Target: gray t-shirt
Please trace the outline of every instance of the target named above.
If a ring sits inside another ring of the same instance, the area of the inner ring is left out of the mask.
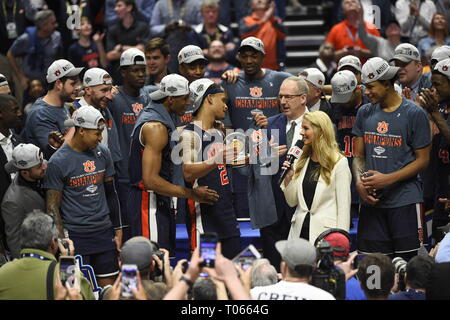
[[[229,99],[227,116],[224,121],[225,125],[231,126],[236,129],[240,129],[247,130],[252,122],[253,118],[251,111],[256,108],[263,111],[264,115],[268,117],[275,115],[279,113],[279,103],[278,99],[279,89],[284,80],[292,75],[288,73],[275,71],[268,69],[264,69],[265,71],[263,78],[255,80],[250,80],[243,71],[239,73],[238,79],[236,83],[230,84],[225,81],[221,82]]]
[[[112,223],[109,215],[109,210],[104,188],[104,179],[113,176],[115,172],[111,155],[108,149],[101,145],[94,149],[83,152],[78,152],[74,150],[66,143],[50,158],[46,174],[43,185],[44,189],[50,189],[62,191],[61,208],[61,216],[63,221],[64,227],[71,231],[83,233],[88,232],[92,232],[104,230],[112,227]]]
[[[27,117],[23,133],[23,137],[26,142],[34,144],[44,150],[48,144],[48,134],[53,131],[58,131],[64,135],[66,128],[63,121],[69,119],[70,113],[66,106],[52,106],[43,101],[42,98],[38,98],[30,110]]]
[[[403,98],[401,105],[394,112],[386,112],[381,109],[380,105],[366,104],[360,107],[352,133],[357,136],[364,138],[365,148],[365,171],[374,170],[385,174],[398,171],[416,159],[414,151],[425,147],[431,143],[430,128],[428,117],[424,110],[413,102]],[[381,200],[375,207],[394,208],[423,201],[422,184],[417,176],[416,176],[387,187],[384,191]]]

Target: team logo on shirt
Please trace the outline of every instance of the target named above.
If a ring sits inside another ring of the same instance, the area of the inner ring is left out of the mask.
[[[384,121],[380,122],[378,122],[377,132],[381,134],[384,134],[388,132],[389,123],[388,123]]]
[[[92,161],[89,160],[83,163],[84,169],[85,172],[90,173],[94,172],[96,168],[95,163],[96,162]]]
[[[137,115],[139,115],[143,108],[143,105],[138,103],[136,103],[132,105],[133,112]]]
[[[253,97],[257,98],[262,96],[263,95],[262,90],[262,88],[260,87],[252,87],[254,88],[250,88],[250,96]]]

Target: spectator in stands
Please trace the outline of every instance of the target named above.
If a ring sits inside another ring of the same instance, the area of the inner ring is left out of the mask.
[[[437,13],[433,15],[433,16],[428,37],[422,38],[418,43],[417,47],[421,56],[423,65],[430,65],[430,61],[432,50],[443,45],[450,45],[450,38],[448,35],[448,22],[446,18],[443,14]]]
[[[327,99],[323,95],[322,90],[325,83],[325,77],[323,73],[319,69],[315,68],[307,68],[300,72],[298,76],[304,79],[308,86],[308,92],[306,104],[310,112],[319,110],[324,112],[330,114],[331,110],[331,106]]]
[[[406,268],[405,280],[406,286],[406,290],[389,296],[388,300],[425,300],[426,296],[426,290],[429,285],[431,273],[432,268],[434,264],[432,258],[428,256],[424,257],[419,256],[415,256],[407,263]]]
[[[96,33],[92,36],[92,25],[87,17],[82,17],[80,28],[77,32],[79,33],[79,40],[71,45],[68,51],[68,60],[77,65],[89,68],[98,67],[106,68],[108,64],[105,49],[103,44],[104,34]]]
[[[160,83],[162,78],[170,73],[168,69],[168,65],[170,58],[170,53],[168,45],[163,38],[152,38],[145,46],[145,53],[147,68],[147,73],[148,75],[145,84],[154,86]]]
[[[337,70],[337,65],[334,60],[334,56],[335,52],[333,45],[326,42],[320,45],[319,52],[319,56],[314,63],[310,65],[310,68],[315,68],[320,70],[324,74],[325,78],[325,84],[329,84],[333,76]]]
[[[54,300],[57,296],[57,287],[59,283],[59,265],[55,257],[58,252],[65,256],[71,256],[74,251],[73,243],[69,240],[69,247],[67,250],[58,239],[58,232],[52,216],[39,211],[28,214],[23,223],[20,230],[21,247],[20,258],[6,264],[0,269],[0,300]],[[88,300],[95,300],[89,281],[81,275],[80,282],[80,292],[83,299]]]
[[[347,55],[353,55],[358,57],[364,63],[371,55],[370,51],[364,44],[358,35],[358,26],[361,19],[361,13],[362,7],[358,0],[343,0],[342,5],[343,11],[346,19],[332,27],[325,41],[334,45],[335,50],[335,59],[338,60]],[[372,35],[380,37],[380,34],[374,25],[364,21],[366,31]]]
[[[448,0],[437,0],[435,1],[436,11],[438,13],[440,13],[444,15],[447,21],[450,21],[450,1]],[[448,29],[447,29],[450,35],[450,25],[448,25]]]
[[[231,22],[239,22],[243,18],[249,13],[249,1],[229,0],[219,0],[220,14],[219,20],[221,24],[225,25],[225,26],[229,27]],[[231,2],[233,5],[234,15],[234,19],[232,19],[231,10]]]
[[[135,17],[137,20],[145,22],[149,25],[151,20],[153,10],[155,5],[157,1],[153,0],[135,0],[137,9],[135,13]],[[115,9],[115,0],[105,0],[105,25],[110,25],[114,24],[117,20],[117,15]]]
[[[255,261],[252,266],[251,275],[251,288],[262,286],[267,286],[276,284],[278,282],[278,278],[277,271],[274,266],[270,264],[269,260],[263,258]]]
[[[417,254],[422,238],[420,205],[423,201],[423,191],[417,174],[428,166],[431,141],[431,131],[429,121],[425,111],[410,100],[403,98],[395,91],[394,80],[400,68],[391,66],[383,59],[376,57],[368,60],[362,69],[362,77],[370,103],[362,106],[359,110],[352,132],[355,136],[353,146],[353,176],[356,181],[356,187],[361,200],[358,225],[358,251],[366,253],[380,253],[399,256],[406,260]],[[386,117],[387,111],[391,117]]]
[[[396,47],[394,57],[389,61],[394,63],[396,67],[400,68],[398,72],[398,80],[403,90],[404,96],[408,99],[415,101],[417,95],[422,88],[431,88],[431,83],[430,78],[422,73],[423,67],[418,49],[414,46],[408,43],[403,43]]]
[[[7,163],[5,170],[9,173],[16,173],[15,177],[5,194],[1,206],[1,213],[5,226],[5,231],[11,258],[20,258],[20,227],[27,214],[36,209],[42,211],[46,211],[44,196],[44,192],[40,187],[40,181],[43,179],[47,165],[39,148],[31,144],[19,144],[13,151],[12,160]]]
[[[150,36],[148,25],[144,22],[135,19],[136,5],[134,0],[116,0],[115,10],[117,14],[118,20],[108,30],[106,42],[106,46],[107,58],[111,64],[110,68],[112,76],[117,84],[122,84],[123,80],[118,70],[119,66],[119,60],[122,53],[131,48],[137,48],[143,52],[144,50],[144,44],[149,40]]]
[[[408,42],[416,46],[421,38],[427,37],[429,31],[433,16],[436,12],[436,6],[432,0],[398,0],[395,4],[396,9],[395,12],[396,19],[400,24],[402,33],[401,34],[405,42]]]
[[[273,1],[265,0],[250,0],[250,6],[252,11],[251,15],[244,17],[239,23],[239,28],[241,39],[249,38],[250,36],[258,38],[263,42],[265,50],[265,58],[261,67],[279,71],[285,62],[285,54],[283,50],[285,51],[284,40],[286,36],[286,31],[280,18],[274,15],[275,8],[275,4]]]
[[[390,293],[394,285],[395,272],[394,267],[389,256],[377,253],[375,254],[367,254],[359,263],[357,276],[360,282],[360,285],[368,300],[387,300]],[[377,278],[373,277],[374,271],[373,267],[378,267]]]
[[[276,246],[282,258],[281,266],[282,280],[276,284],[265,286],[254,287],[251,291],[251,295],[254,300],[336,300],[331,294],[323,290],[309,284],[316,262],[316,250],[312,244],[303,239],[297,238],[288,240],[278,241]]]
[[[221,75],[228,70],[234,70],[234,67],[226,61],[226,50],[225,46],[223,42],[219,40],[215,40],[210,43],[207,55],[209,62],[207,66],[206,64],[204,77],[213,80],[215,83],[220,84],[222,80]]]
[[[36,101],[37,99],[42,97],[47,93],[45,89],[45,86],[43,81],[39,79],[32,79],[30,82],[30,86],[28,90],[28,94],[30,98],[31,99],[29,103],[25,105],[24,110],[24,114],[27,115]]]
[[[11,95],[12,92],[11,91],[7,78],[2,74],[0,74],[0,94],[4,94]]]
[[[395,20],[388,21],[385,31],[386,38],[375,36],[367,32],[365,26],[362,22],[362,20],[359,20],[358,29],[358,34],[362,41],[368,48],[373,56],[377,56],[382,58],[388,62],[394,55],[395,48],[401,43],[401,31],[399,23]]]
[[[298,206],[291,221],[291,226],[288,239],[301,237],[313,243],[324,230],[331,227],[343,229],[348,232],[350,225],[351,192],[350,187],[352,178],[347,159],[340,151],[336,141],[334,129],[330,118],[322,111],[307,112],[303,117],[302,126],[300,133],[303,137],[304,144],[303,151],[295,166],[291,167],[290,163],[285,161],[282,167],[290,169],[281,187],[284,192],[287,202],[291,207]]]
[[[47,160],[54,151],[49,144],[48,137],[50,132],[57,131],[64,136],[66,130],[64,122],[69,116],[69,112],[64,103],[68,101],[73,101],[73,95],[76,90],[76,84],[78,81],[78,76],[82,68],[75,68],[71,62],[61,59],[54,62],[48,69],[46,78],[49,90],[47,94],[42,98],[37,99],[30,111],[26,120],[25,127],[22,133],[25,141],[40,147]]]
[[[205,55],[208,55],[208,50],[214,40],[220,40],[224,44],[226,51],[226,59],[229,61],[233,61],[236,53],[236,45],[233,40],[233,34],[231,29],[219,23],[219,11],[220,11],[218,2],[213,0],[204,1],[201,7],[202,23],[194,27],[194,29],[198,35],[199,41],[199,45],[203,50]]]
[[[29,80],[34,78],[43,79],[46,71],[51,64],[62,55],[62,48],[61,35],[56,29],[58,25],[56,21],[55,14],[50,10],[43,10],[36,13],[35,23],[36,27],[28,27],[22,35],[16,39],[7,54],[9,62],[15,74],[20,81],[23,90],[27,89],[29,85]],[[24,59],[20,69],[15,57],[23,57]],[[25,104],[28,100],[24,98]]]
[[[137,265],[139,271],[142,284],[143,287],[149,300],[162,300],[163,298],[170,288],[172,277],[169,259],[167,250],[161,249],[164,250],[164,262],[166,275],[166,279],[168,279],[169,285],[162,282],[156,282],[150,279],[152,273],[155,267],[157,257],[152,249],[152,245],[149,239],[141,236],[137,236],[130,239],[123,245],[119,260],[119,265],[122,266],[126,264],[133,264]],[[109,300],[114,293],[109,289],[112,287],[106,287],[102,292],[103,299]]]
[[[154,8],[150,24],[151,26],[151,32],[153,37],[167,35],[167,31],[176,27],[188,27],[200,24],[202,22],[201,11],[201,2],[197,0],[187,0],[183,1],[179,0],[171,1],[167,0],[157,1],[157,2]]]

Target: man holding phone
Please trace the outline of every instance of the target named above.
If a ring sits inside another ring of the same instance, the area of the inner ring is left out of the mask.
[[[59,252],[63,255],[68,256],[68,251],[58,239],[58,231],[53,219],[51,216],[40,211],[34,211],[27,216],[22,224],[20,232],[22,241],[22,247],[20,258],[13,261],[9,262],[0,268],[0,300],[52,300],[57,297],[59,284],[55,281],[60,281],[59,270],[56,261],[56,256]],[[80,292],[82,297],[86,300],[95,300],[92,289],[87,279],[81,276],[80,279]],[[49,284],[47,273],[53,273],[50,284],[53,290],[46,290]],[[73,253],[73,244],[71,240],[67,240]]]
[[[232,146],[226,148],[223,143],[223,135],[221,131],[214,128],[215,121],[224,119],[227,110],[225,93],[221,87],[209,79],[200,79],[191,83],[190,88],[191,94],[194,101],[193,108],[194,121],[187,125],[182,132],[183,160],[183,172],[185,180],[188,184],[210,187],[218,193],[219,199],[215,204],[200,204],[189,201],[188,205],[189,211],[187,222],[191,243],[192,251],[198,246],[199,234],[206,232],[216,232],[221,242],[224,256],[231,259],[240,252],[240,232],[232,200],[233,200],[230,182],[225,164],[231,163],[234,157],[234,150]]]

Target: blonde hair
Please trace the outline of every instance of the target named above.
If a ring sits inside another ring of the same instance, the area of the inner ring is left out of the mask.
[[[295,168],[295,177],[298,177],[301,170],[306,164],[307,160],[311,157],[313,149],[317,157],[320,165],[320,167],[313,172],[312,176],[314,180],[318,180],[319,176],[322,176],[326,184],[329,185],[331,181],[331,173],[335,165],[343,156],[342,152],[340,150],[336,141],[335,132],[330,118],[325,112],[319,111],[315,111],[304,114],[303,121],[310,122],[315,138],[312,143],[304,146],[302,155],[297,162]]]

